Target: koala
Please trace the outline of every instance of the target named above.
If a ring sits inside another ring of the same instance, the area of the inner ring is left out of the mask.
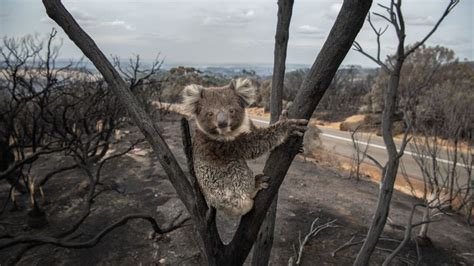
[[[261,174],[255,177],[245,160],[257,158],[281,144],[291,135],[302,136],[306,130],[308,121],[304,119],[288,119],[284,116],[276,123],[264,128],[256,127],[249,118],[245,108],[255,100],[256,90],[249,79],[235,79],[228,85],[221,87],[213,87],[205,88],[199,85],[188,85],[183,91],[183,104],[184,112],[194,117],[196,124],[196,129],[193,135],[193,145],[194,169],[198,182],[208,204],[228,216],[242,216],[251,210],[253,206],[253,200],[259,190],[267,188],[269,178]]]

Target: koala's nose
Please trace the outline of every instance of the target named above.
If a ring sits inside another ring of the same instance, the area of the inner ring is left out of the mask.
[[[223,112],[219,112],[217,115],[217,126],[220,128],[224,128],[228,126],[228,120],[227,115]]]

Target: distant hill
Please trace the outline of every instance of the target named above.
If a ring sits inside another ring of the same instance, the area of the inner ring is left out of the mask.
[[[178,64],[172,63],[164,63],[162,66],[162,70],[169,70],[181,66],[190,67],[194,68],[207,75],[217,76],[228,79],[238,76],[257,76],[263,79],[267,79],[271,77],[273,72],[273,64],[269,63],[251,64],[234,64],[230,63],[226,64],[204,64],[182,63]],[[56,68],[60,68],[72,64],[76,68],[82,67],[95,72],[96,70],[93,64],[89,60],[85,59],[80,62],[63,59],[58,59],[56,62]],[[377,74],[378,68],[366,68],[355,65],[344,65],[340,67],[340,71],[350,71],[351,67],[357,69],[358,73],[363,76]],[[301,69],[309,69],[312,65],[304,64],[286,64],[286,73]],[[123,60],[122,65],[124,66],[128,64],[128,60]],[[465,63],[467,63],[474,67],[474,61],[470,61]],[[142,61],[144,68],[148,63],[146,61]]]
[[[474,61],[463,61],[465,62],[461,62],[464,63],[474,68]]]

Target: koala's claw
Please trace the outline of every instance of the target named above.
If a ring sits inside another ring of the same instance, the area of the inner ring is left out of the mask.
[[[304,146],[305,145],[301,145],[298,149],[298,153],[304,154],[305,153]]]
[[[269,187],[269,183],[270,177],[266,176],[262,174],[260,174],[255,176],[255,186],[257,190],[265,189]]]
[[[291,131],[291,136],[302,137],[304,136],[304,133],[302,132],[297,131],[293,131],[292,133]]]
[[[279,118],[279,120],[284,120],[288,119],[288,111],[289,110],[285,109],[283,110],[282,111],[282,112]]]
[[[289,134],[293,136],[301,137],[305,134],[304,133],[308,128],[307,123],[308,125],[308,120],[304,119],[288,119],[288,120],[281,122],[284,123],[285,123],[288,128]]]

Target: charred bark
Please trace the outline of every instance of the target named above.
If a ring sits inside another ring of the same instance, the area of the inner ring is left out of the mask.
[[[282,111],[282,98],[286,65],[287,48],[289,37],[289,30],[291,19],[294,0],[279,0],[278,5],[277,26],[275,39],[274,58],[274,66],[273,70],[271,94],[270,107],[270,111],[271,115],[270,119],[270,123],[274,123],[277,122]],[[257,240],[254,245],[252,260],[252,265],[258,266],[260,265],[264,266],[268,265],[274,238],[274,231],[278,199],[278,193],[275,197],[263,223],[258,234]]]

